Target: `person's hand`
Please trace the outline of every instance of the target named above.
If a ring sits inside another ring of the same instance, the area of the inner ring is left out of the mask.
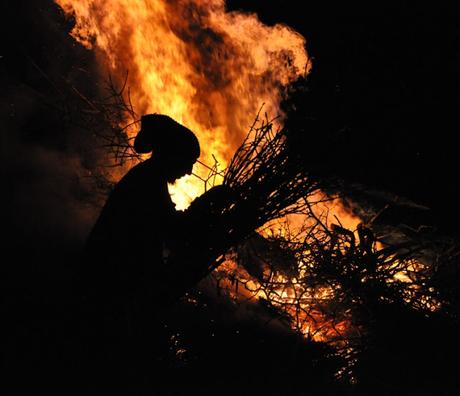
[[[189,208],[190,212],[199,212],[205,215],[213,214],[217,215],[221,213],[222,210],[230,204],[233,195],[231,189],[226,186],[220,185],[213,187],[202,195],[196,198],[191,204]]]

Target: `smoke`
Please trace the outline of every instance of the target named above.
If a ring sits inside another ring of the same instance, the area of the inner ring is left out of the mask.
[[[8,152],[2,157],[3,167],[6,171],[8,202],[5,213],[10,220],[6,223],[22,237],[15,240],[22,245],[40,243],[41,240],[50,242],[54,245],[58,245],[59,241],[82,240],[91,221],[91,211],[84,199],[89,190],[82,177],[85,171],[82,165],[81,160],[75,153],[48,148],[36,143],[30,144],[20,139],[20,132],[25,131],[12,123],[6,126],[8,144]],[[19,102],[15,107],[25,118],[29,116]]]
[[[18,1],[12,5],[4,15],[3,27],[8,30],[10,40],[1,44],[0,79],[2,90],[0,94],[1,164],[4,194],[1,220],[5,253],[12,258],[3,264],[1,270],[8,275],[2,279],[11,280],[10,276],[32,277],[38,273],[53,273],[57,276],[76,269],[75,258],[97,214],[99,199],[91,171],[99,162],[97,149],[89,132],[78,126],[78,120],[72,119],[73,112],[63,87],[74,86],[90,95],[95,93],[94,85],[95,68],[93,56],[78,46],[67,36],[68,24],[51,1],[27,2]]]
[[[285,86],[305,73],[309,61],[305,49],[305,38],[284,25],[266,26],[259,21],[256,15],[226,11],[224,0],[177,0],[173,1],[149,0],[133,3],[125,0],[109,1],[87,1],[55,0],[67,13],[75,17],[76,25],[71,34],[79,41],[97,52],[101,63],[119,80],[123,80],[128,69],[133,104],[138,113],[157,112],[167,114],[193,130],[197,134],[204,149],[202,160],[212,162],[212,153],[222,162],[228,161],[245,136],[261,105],[265,103],[265,110],[272,116],[278,115],[280,102]]]

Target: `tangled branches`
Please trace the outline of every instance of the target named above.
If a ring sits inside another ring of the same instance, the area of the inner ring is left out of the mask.
[[[354,231],[335,224],[328,226],[325,220],[312,213],[305,213],[303,225],[291,228],[288,217],[277,229],[263,230],[264,236],[255,234],[236,249],[230,261],[213,275],[237,300],[250,299],[271,307],[273,314],[286,320],[295,331],[310,339],[331,344],[347,364],[339,374],[342,377],[352,378],[357,355],[365,343],[368,331],[381,305],[405,306],[410,310],[421,311],[426,315],[438,311],[442,304],[439,292],[433,285],[433,266],[420,260],[425,246],[404,242],[398,245],[386,246],[377,241],[371,229],[361,224]]]

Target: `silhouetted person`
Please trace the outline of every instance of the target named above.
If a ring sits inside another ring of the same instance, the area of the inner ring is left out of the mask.
[[[104,264],[99,267],[103,269],[102,280],[116,282],[122,281],[128,288],[137,289],[140,281],[144,281],[152,274],[151,269],[158,270],[162,264],[163,246],[166,240],[173,238],[177,232],[179,216],[169,195],[167,183],[172,182],[187,174],[191,174],[192,168],[200,154],[200,148],[196,136],[189,130],[165,115],[153,114],[141,118],[141,129],[134,142],[134,148],[139,153],[154,152],[151,157],[135,166],[122,178],[111,193],[87,241],[87,252],[101,256]]]
[[[141,129],[134,142],[134,148],[139,153],[152,153],[151,157],[135,166],[120,180],[111,193],[87,241],[85,253],[86,261],[82,274],[83,282],[86,286],[87,302],[90,320],[94,325],[94,337],[89,341],[90,357],[104,365],[103,370],[109,371],[104,380],[116,379],[117,372],[129,376],[129,370],[139,371],[139,366],[150,367],[150,359],[156,358],[153,345],[161,326],[155,317],[162,308],[162,290],[168,290],[162,277],[166,264],[164,258],[165,247],[177,244],[183,229],[183,213],[176,211],[168,191],[167,183],[172,182],[187,174],[191,174],[192,168],[200,154],[199,142],[191,131],[165,115],[151,114],[141,117]]]

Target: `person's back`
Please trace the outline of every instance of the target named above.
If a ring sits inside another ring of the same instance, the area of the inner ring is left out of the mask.
[[[158,317],[165,303],[162,297],[162,290],[167,290],[168,286],[162,277],[162,272],[166,265],[163,260],[163,246],[175,244],[180,226],[181,214],[176,211],[168,192],[167,184],[191,172],[192,167],[199,155],[199,144],[193,133],[167,116],[149,115],[142,118],[141,129],[135,141],[135,149],[140,153],[153,152],[152,157],[132,168],[114,188],[87,240],[81,282],[85,285],[87,322],[95,329],[89,331],[89,359],[93,361],[91,371],[103,366],[109,376],[119,374],[121,379],[128,371],[134,376],[152,367],[154,355],[159,353],[152,340],[160,339],[161,327]],[[107,381],[107,376],[101,382]],[[125,384],[133,381],[127,380]]]
[[[163,239],[167,239],[176,217],[176,212],[167,188],[167,182],[156,166],[154,159],[149,159],[137,165],[128,172],[114,188],[87,240],[86,247],[86,256],[88,260],[86,272],[86,276],[97,282],[103,281],[122,282],[129,284],[140,280],[146,267],[156,267],[162,264]]]

